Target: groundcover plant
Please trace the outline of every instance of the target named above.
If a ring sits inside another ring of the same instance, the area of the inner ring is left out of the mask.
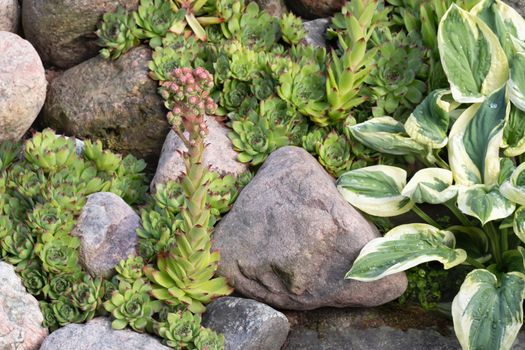
[[[464,263],[471,268],[452,304],[453,327],[463,349],[510,349],[523,323],[523,299],[525,288],[525,166],[523,155],[525,142],[524,81],[525,54],[524,47],[525,20],[512,8],[499,0],[484,0],[467,11],[455,5],[451,5],[439,23],[437,41],[441,60],[450,88],[434,90],[416,107],[404,124],[389,117],[376,118],[350,127],[350,132],[369,147],[391,154],[414,154],[428,166],[414,173],[407,184],[407,172],[401,168],[385,165],[370,166],[345,173],[338,179],[338,187],[343,196],[354,206],[372,215],[390,217],[413,210],[426,222],[401,225],[392,229],[383,237],[375,239],[364,247],[345,278],[372,281],[428,261],[440,261],[446,270]],[[418,207],[422,203],[446,205],[457,218],[458,225],[442,227]],[[446,149],[446,160],[439,154]]]

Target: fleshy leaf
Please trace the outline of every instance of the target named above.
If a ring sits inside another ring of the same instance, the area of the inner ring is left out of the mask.
[[[487,96],[500,89],[505,85],[508,79],[509,72],[507,59],[504,51],[499,42],[497,37],[482,20],[453,4],[444,15],[440,23],[438,31],[438,46],[443,67],[448,79],[453,96],[456,101],[462,103],[478,103],[484,101]]]
[[[514,215],[513,224],[513,229],[515,234],[519,237],[522,242],[525,242],[525,206],[520,206],[516,211]]]
[[[460,210],[465,214],[475,217],[480,220],[483,225],[490,221],[506,218],[511,215],[515,209],[515,204],[503,196],[497,187],[490,188],[483,185],[475,185],[468,187],[463,187],[459,189],[457,203]]]
[[[510,72],[510,78],[508,82],[509,98],[514,105],[521,110],[525,112],[525,52],[517,52],[512,58],[510,64],[511,65]]]
[[[444,96],[451,92],[448,90],[440,89],[432,92],[420,103],[406,121],[404,126],[408,135],[413,139],[432,148],[442,148],[447,145],[448,139],[447,135],[450,118],[449,112],[451,107],[449,103],[443,100]]]
[[[338,179],[337,186],[339,191],[350,204],[371,215],[386,217],[400,215],[410,210],[414,204],[408,197],[401,195],[401,191],[406,183],[407,172],[400,168],[384,165],[377,165],[354,170],[345,173]]]
[[[501,185],[500,190],[503,195],[504,196],[511,201],[521,205],[525,205],[525,163],[522,163],[514,170],[510,178]]]
[[[439,168],[427,168],[419,171],[414,175],[402,191],[402,195],[411,198],[412,202],[419,203],[441,204],[455,197],[457,193],[457,188],[452,186],[453,178],[452,172],[448,170]]]
[[[373,281],[395,273],[403,271],[422,263],[432,261],[440,261],[446,270],[462,263],[467,259],[467,253],[461,249],[455,249],[455,236],[449,231],[440,230],[428,224],[405,224],[391,230],[383,237],[377,238],[371,241],[363,248],[346,277],[361,281]]]
[[[428,152],[424,146],[412,139],[407,135],[403,124],[390,117],[386,116],[373,118],[367,121],[350,127],[350,131],[357,140],[363,144],[379,152],[396,155],[420,154]]]
[[[449,162],[456,184],[461,185],[468,185],[481,184],[492,185],[496,184],[500,170],[499,149],[502,141],[504,121],[507,109],[507,102],[505,96],[505,89],[501,89],[490,96],[482,104],[474,104],[464,111],[454,124],[449,134],[449,142],[448,146]]]
[[[480,349],[503,350],[510,349],[523,323],[523,294],[525,290],[525,276],[518,272],[502,274],[500,282],[493,273],[483,269],[477,269],[468,274],[452,304],[452,311],[455,333],[463,349],[482,350]]]
[[[512,104],[511,103],[510,111],[505,121],[505,125],[503,133],[503,138],[501,147],[505,149],[504,154],[508,157],[514,157],[523,154],[525,151],[525,112],[519,109]]]

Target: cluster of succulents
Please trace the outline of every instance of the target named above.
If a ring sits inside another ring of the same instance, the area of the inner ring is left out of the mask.
[[[144,202],[146,189],[144,173],[145,163],[129,155],[125,158],[102,149],[101,143],[84,142],[83,150],[79,155],[74,139],[56,135],[52,130],[46,129],[26,141],[24,145],[7,142],[0,144],[0,259],[14,265],[28,291],[38,298],[44,315],[44,325],[52,330],[65,324],[89,320],[99,312],[106,292],[112,290],[111,281],[89,277],[79,263],[79,238],[71,235],[76,219],[90,194],[101,191],[109,191],[120,195],[132,205]]]

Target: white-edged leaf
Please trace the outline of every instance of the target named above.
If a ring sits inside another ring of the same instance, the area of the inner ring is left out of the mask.
[[[505,149],[504,154],[508,157],[514,157],[523,154],[525,151],[525,112],[519,109],[512,104],[511,104],[509,113],[506,118],[503,134],[503,138],[501,147]]]
[[[413,207],[414,203],[408,198],[402,195],[401,192],[406,183],[407,174],[405,170],[396,167],[384,165],[376,165],[346,172],[337,180],[337,188],[344,198],[352,205],[368,214],[383,217],[387,217],[399,215],[409,211]]]
[[[382,117],[373,118],[365,122],[349,127],[351,134],[361,143],[379,152],[396,155],[420,154],[426,154],[427,151],[423,145],[410,138],[406,132],[403,124],[391,117],[386,116]]]
[[[407,134],[413,139],[420,143],[427,145],[432,148],[437,149],[445,147],[448,141],[447,133],[449,127],[450,117],[449,112],[451,108],[451,104],[443,99],[445,95],[450,94],[450,90],[440,89],[431,92],[415,109],[404,124]]]
[[[508,103],[505,94],[505,89],[501,89],[488,97],[483,103],[470,106],[459,118],[454,124],[449,134],[448,152],[450,165],[456,184],[461,185],[469,185],[480,184],[493,185],[497,183],[500,167],[499,149],[502,142],[504,121],[506,116]]]
[[[500,191],[505,197],[511,201],[520,205],[525,205],[525,163],[522,163],[515,169],[509,179],[503,183],[500,187]]]
[[[405,224],[390,230],[384,237],[376,238],[366,244],[353,264],[351,269],[345,277],[361,281],[373,281],[395,273],[403,271],[422,263],[432,261],[440,261],[446,270],[462,263],[466,260],[467,256],[465,251],[461,249],[455,249],[455,237],[450,231],[440,230],[428,224]]]
[[[521,241],[525,243],[525,206],[520,206],[516,211],[514,214],[513,225],[513,229],[514,233],[518,236]]]
[[[516,107],[525,112],[525,52],[519,52],[510,57],[510,78],[508,82],[509,99]]]
[[[490,221],[506,218],[514,212],[515,208],[515,204],[503,196],[497,187],[490,187],[483,185],[474,185],[467,187],[459,187],[457,202],[458,207],[464,214],[472,216],[480,220],[483,225]]]
[[[447,11],[441,20],[438,31],[438,46],[443,67],[448,79],[453,97],[459,103],[478,103],[484,101],[487,96],[500,89],[505,85],[508,79],[509,72],[507,59],[504,51],[499,42],[497,37],[484,22],[468,12],[453,4]]]
[[[401,193],[403,195],[410,198],[414,203],[422,203],[439,204],[444,203],[455,197],[457,193],[457,189],[456,186],[452,186],[453,178],[452,172],[448,170],[439,168],[427,168],[420,170],[414,175],[403,189]]]
[[[463,349],[480,350],[506,350],[510,349],[523,323],[523,295],[525,291],[525,276],[517,271],[500,275],[500,282],[493,273],[483,269],[476,269],[467,275],[461,287],[452,304],[452,313],[456,335]]]

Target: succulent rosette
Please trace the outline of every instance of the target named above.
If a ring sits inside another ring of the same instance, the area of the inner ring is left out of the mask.
[[[195,349],[200,350],[220,350],[224,349],[224,341],[225,343],[224,335],[216,333],[216,332],[208,328],[201,328],[201,329],[198,335],[194,340]]]
[[[292,13],[282,15],[280,22],[280,28],[282,33],[282,37],[285,42],[291,45],[297,45],[305,38],[306,34],[303,24],[302,20],[296,16]]]
[[[200,315],[194,315],[190,312],[186,311],[184,312],[172,313],[168,313],[166,321],[160,324],[157,332],[165,341],[167,345],[176,349],[192,348],[193,342],[200,332],[201,326],[200,327],[201,319]]]
[[[353,158],[350,143],[345,136],[340,135],[335,132],[330,132],[322,142],[316,144],[316,151],[319,157],[319,161],[329,173],[336,177],[340,176],[343,173],[351,168]]]
[[[129,282],[127,283],[132,283],[136,280],[140,279],[144,276],[142,270],[144,266],[144,261],[142,257],[137,257],[131,256],[125,260],[121,260],[115,268],[117,272],[119,280]]]
[[[236,111],[241,105],[250,95],[250,86],[248,83],[244,82],[234,79],[229,79],[224,82],[223,90],[221,94],[220,101],[221,106],[225,108],[229,111]]]
[[[132,14],[137,24],[141,29],[139,33],[140,39],[149,39],[149,43],[152,48],[156,48],[162,44],[162,37],[166,35],[166,34],[177,18],[177,13],[173,11],[169,2],[162,0],[141,0],[137,11]]]
[[[103,47],[100,51],[100,55],[104,58],[109,58],[116,59],[140,43],[140,39],[138,37],[138,28],[132,14],[122,7],[118,7],[116,12],[104,14],[102,23],[96,33],[98,37],[98,45]]]

